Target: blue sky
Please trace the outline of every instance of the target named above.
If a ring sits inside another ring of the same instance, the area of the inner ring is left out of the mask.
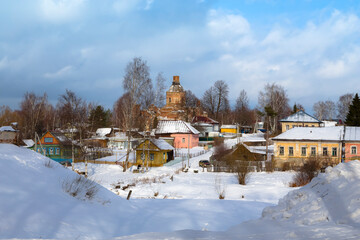
[[[126,64],[134,57],[141,57],[148,62],[153,79],[161,71],[167,79],[167,88],[171,83],[173,75],[180,75],[180,81],[185,89],[189,89],[199,98],[216,80],[225,80],[230,87],[229,101],[233,104],[241,90],[245,89],[249,95],[251,106],[256,106],[259,92],[265,84],[275,82],[285,88],[290,99],[290,104],[300,103],[311,113],[313,103],[322,100],[330,100],[337,101],[341,94],[359,92],[360,66],[360,1],[290,0],[285,1],[275,0],[214,1],[200,0],[105,0],[101,1],[89,0],[0,0],[0,105],[7,105],[17,110],[25,91],[34,92],[41,95],[46,92],[51,103],[56,104],[59,96],[68,88],[87,101],[100,104],[111,109],[116,100],[123,94],[122,81]]]

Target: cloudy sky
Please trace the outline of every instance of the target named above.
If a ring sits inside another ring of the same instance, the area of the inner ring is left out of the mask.
[[[34,92],[41,95],[46,92],[51,103],[56,104],[59,97],[68,88],[87,101],[97,103],[110,109],[123,92],[122,83],[125,66],[134,57],[141,57],[148,62],[153,79],[160,71],[166,76],[168,89],[174,75],[179,75],[182,86],[192,91],[199,98],[217,80],[225,80],[230,87],[229,99],[233,105],[242,88],[247,91],[252,106],[256,106],[259,91],[268,83],[276,83],[286,88],[291,104],[300,103],[311,113],[313,103],[320,100],[337,100],[341,94],[359,92],[360,82],[360,1],[314,0],[221,0],[100,0],[0,0],[0,105],[7,105],[16,110],[25,92]]]

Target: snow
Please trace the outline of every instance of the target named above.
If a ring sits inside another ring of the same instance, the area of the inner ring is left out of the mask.
[[[106,135],[111,133],[112,129],[110,128],[98,128],[96,131],[96,136],[101,137],[105,137]]]
[[[121,166],[113,165],[89,164],[89,177],[98,183],[99,193],[91,200],[83,196],[76,198],[63,191],[63,182],[78,177],[75,173],[52,161],[49,168],[46,163],[51,160],[33,151],[8,144],[0,144],[0,238],[97,239],[284,239],[360,239],[360,161],[354,161],[326,169],[326,173],[321,174],[305,187],[297,189],[288,188],[288,184],[293,176],[294,172],[251,173],[245,186],[237,184],[236,179],[232,173],[215,173],[204,171],[198,165],[198,161],[210,158],[211,152],[189,159],[190,167],[188,173],[177,171],[182,166],[181,162],[169,167],[153,168],[144,173],[122,172]],[[220,187],[225,189],[225,200],[219,200],[215,185],[216,180],[220,180]],[[132,193],[130,201],[124,199],[131,189]],[[83,164],[75,164],[76,168],[84,169]],[[121,189],[134,182],[136,186]],[[225,143],[231,145],[232,138]]]
[[[279,121],[282,122],[296,122],[313,123],[321,123],[321,121],[303,111],[304,110],[301,110]]]
[[[161,122],[160,120],[156,129],[155,134],[160,134],[179,133],[186,133],[199,134],[200,132],[190,125],[191,124],[183,121],[162,120]]]
[[[0,132],[17,132],[10,126],[3,126],[1,127],[0,128]]]
[[[274,140],[325,140],[338,141],[342,140],[343,136],[343,131],[344,127],[342,126],[337,126],[333,127],[303,127],[293,128],[271,139]]]

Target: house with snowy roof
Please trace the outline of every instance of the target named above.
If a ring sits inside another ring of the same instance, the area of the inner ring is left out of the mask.
[[[57,131],[48,131],[39,139],[41,140],[36,142],[36,151],[47,156],[48,157],[58,162],[63,163],[68,162],[72,162],[72,149],[74,146],[74,157],[77,158],[80,154],[80,147],[76,144],[75,144],[62,133]]]
[[[314,117],[308,114],[304,111],[300,110],[295,113],[279,121],[281,123],[282,131],[283,132],[296,127],[321,127],[322,122]]]
[[[220,132],[224,134],[236,134],[238,132],[237,125],[222,125],[220,128]]]
[[[200,132],[199,136],[201,137],[199,138],[205,138],[210,137],[211,133],[219,133],[219,122],[216,121],[206,116],[195,116],[190,124]],[[216,134],[211,134],[214,135]]]
[[[0,143],[9,143],[16,144],[17,140],[17,132],[19,132],[12,127],[10,126],[3,126],[1,127],[0,128]]]
[[[359,127],[348,126],[344,127],[344,133],[343,146],[344,152],[343,154],[345,163],[346,162],[348,162],[352,160],[360,160],[360,127]]]
[[[199,143],[199,136],[200,132],[190,125],[190,123],[179,120],[178,121],[166,120],[161,120],[163,121],[159,121],[157,127],[155,131],[155,136],[158,138],[173,138],[173,143],[175,148],[190,148],[197,147]]]
[[[159,139],[151,138],[149,139],[145,139],[139,143],[139,144],[136,148],[136,165],[140,165],[143,167],[149,166],[150,167],[155,167],[162,166],[167,162],[173,160],[174,152],[173,154],[174,148],[173,146],[172,146],[163,139]]]
[[[271,139],[274,141],[274,157],[275,167],[283,169],[302,166],[309,158],[317,158],[325,160],[332,164],[337,164],[341,162],[342,155],[341,154],[344,131],[344,126],[334,126],[336,127],[318,128],[320,127],[293,128]]]

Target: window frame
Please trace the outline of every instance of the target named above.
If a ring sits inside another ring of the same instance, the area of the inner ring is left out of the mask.
[[[323,147],[322,155],[324,156],[328,156],[328,147]]]
[[[279,146],[279,155],[283,156],[284,154],[285,156],[285,147],[281,146]]]
[[[310,155],[312,156],[316,156],[316,147],[311,147],[310,150]],[[314,151],[313,152],[313,150],[314,150]]]
[[[330,156],[334,157],[337,157],[337,147],[332,147],[332,155]],[[334,155],[334,153],[335,153],[335,154]]]
[[[290,146],[292,147],[289,147],[288,152],[289,157],[290,156],[294,156],[294,147]]]
[[[303,146],[301,148],[301,156],[307,156],[307,147]],[[304,150],[306,151],[303,151]]]
[[[357,154],[357,146],[351,146],[351,154],[353,155]],[[353,152],[353,150],[354,150],[354,151]]]

